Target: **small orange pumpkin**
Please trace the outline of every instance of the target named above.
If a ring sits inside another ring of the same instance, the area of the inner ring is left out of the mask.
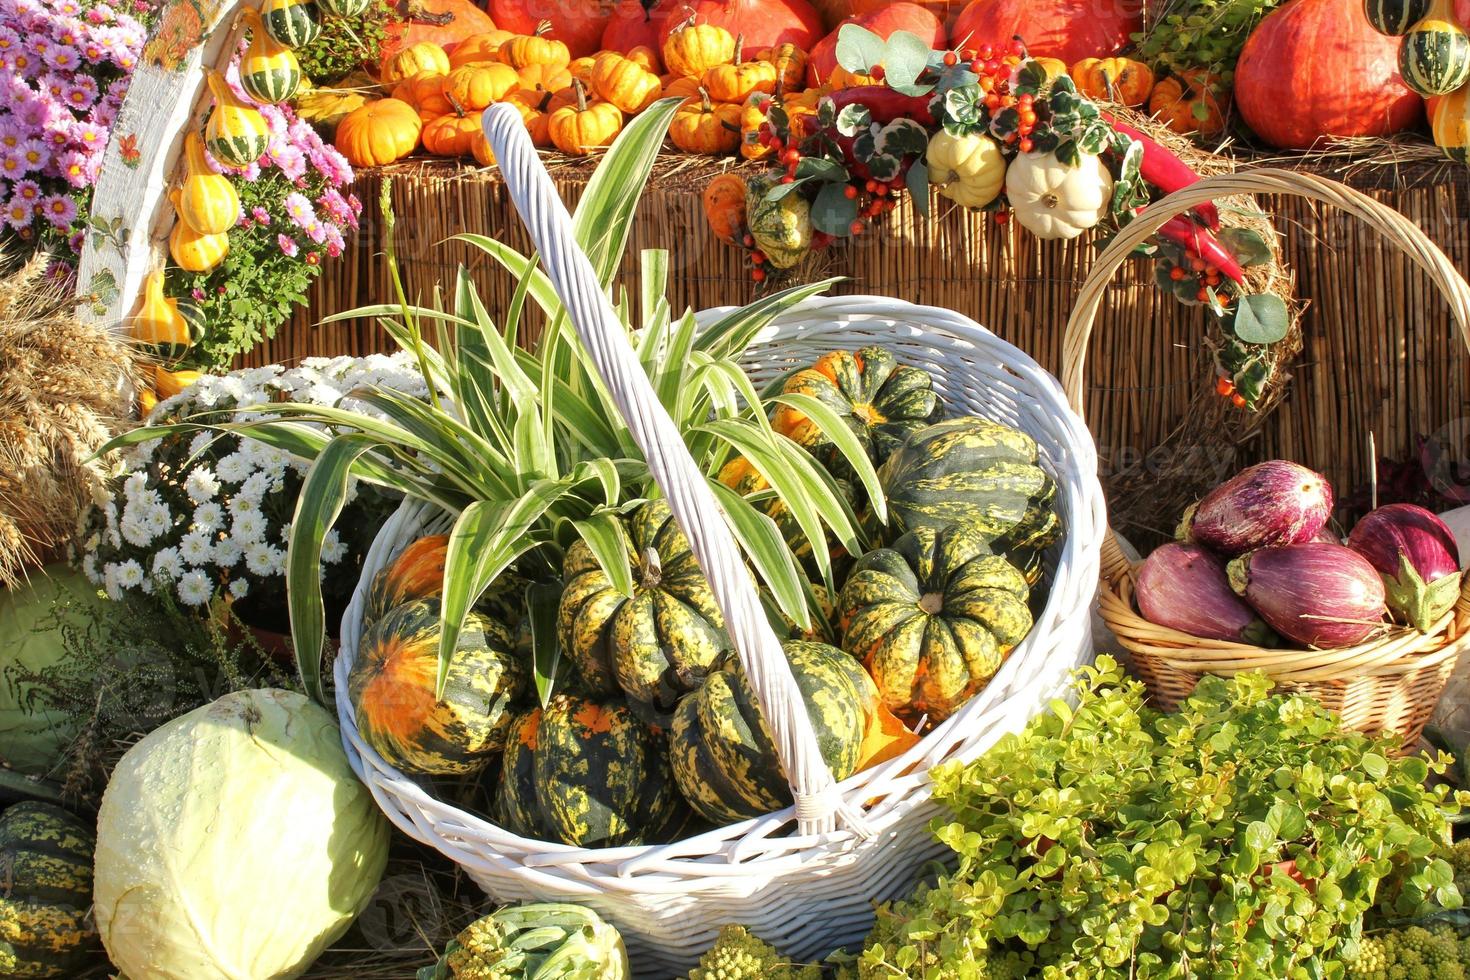
[[[553,145],[549,133],[549,111],[552,98],[551,94],[538,90],[521,89],[507,96],[503,101],[515,107],[520,113],[534,144],[539,147],[549,147]]]
[[[1051,57],[1035,57],[1035,62],[1042,67],[1045,72],[1047,82],[1051,82],[1061,77],[1068,75],[1068,67],[1065,61]]]
[[[456,45],[449,55],[449,61],[451,68],[478,62],[497,62],[499,48],[507,41],[517,36],[511,31],[498,29],[492,31],[470,35]]]
[[[1229,105],[1229,94],[1216,97],[1214,80],[1207,72],[1184,72],[1178,77],[1166,78],[1155,85],[1149,103],[1150,113],[1176,132],[1184,134],[1197,134],[1207,138],[1219,135],[1225,129],[1225,115]]]
[[[741,107],[733,104],[712,102],[707,90],[701,87],[699,102],[688,101],[677,110],[669,128],[669,136],[676,146],[685,152],[712,155],[728,154],[737,150],[741,140]]]
[[[806,71],[808,60],[808,54],[794,43],[786,42],[775,47],[761,50],[757,55],[758,60],[769,63],[775,68],[778,78],[778,91],[784,93],[794,93],[800,91],[805,87]]]
[[[543,20],[538,25],[535,34],[517,36],[503,43],[498,50],[497,56],[500,61],[518,70],[532,64],[568,65],[571,59],[569,50],[564,42],[546,36],[551,29],[550,21]]]
[[[767,61],[743,61],[743,37],[737,37],[733,64],[715,66],[706,70],[702,77],[702,84],[714,101],[741,104],[755,92],[774,93],[779,77],[775,65]]]
[[[733,62],[735,54],[735,38],[723,27],[707,24],[696,24],[691,21],[671,32],[663,45],[663,60],[669,71],[675,74],[701,78],[709,68]]]
[[[1125,58],[1088,58],[1073,64],[1070,75],[1080,92],[1094,99],[1114,101],[1129,107],[1140,107],[1147,103],[1154,88],[1154,73],[1146,63]]]
[[[554,145],[563,152],[573,155],[586,155],[591,149],[611,144],[622,128],[623,118],[621,111],[611,103],[603,101],[588,101],[584,87],[579,80],[573,87],[576,102],[561,105],[552,111],[548,123],[549,135]]]
[[[644,45],[638,45],[626,52],[625,57],[651,73],[657,75],[662,71],[662,65],[659,54],[651,47]]]
[[[741,243],[746,227],[746,185],[743,179],[732,173],[722,173],[711,179],[702,193],[703,209],[711,230],[720,241],[733,245]],[[719,475],[725,480],[725,469]],[[743,461],[743,457],[735,461]]]
[[[880,80],[870,75],[854,73],[839,65],[834,67],[827,80],[825,86],[828,91],[834,91],[844,88],[878,85],[882,84]]]
[[[517,73],[519,77],[519,88],[555,93],[571,87],[574,77],[566,67],[542,64],[533,64],[522,69]]]
[[[470,156],[476,135],[482,132],[478,114],[467,114],[461,111],[455,111],[435,118],[425,125],[422,132],[422,141],[425,149],[433,155],[447,157]]]
[[[591,76],[590,87],[597,97],[614,105],[621,111],[628,114],[635,114],[642,111],[659,98],[661,87],[658,77],[635,62],[614,52],[607,52],[598,58]]]
[[[380,71],[380,82],[386,86],[392,86],[423,71],[436,71],[440,74],[447,74],[450,69],[449,58],[444,49],[437,44],[425,41],[410,45],[384,61]]]
[[[441,92],[445,75],[432,70],[419,71],[413,76],[398,83],[391,91],[391,97],[407,103],[417,109],[423,100]]]
[[[670,80],[665,82],[661,97],[665,98],[676,97],[687,100],[699,98],[700,84],[699,79],[687,76],[675,76]]]
[[[590,80],[598,55],[579,57],[568,64],[568,71],[574,79],[582,81],[586,85]]]
[[[443,80],[442,92],[447,99],[462,112],[479,111],[498,101],[506,95],[520,87],[521,81],[516,71],[507,65],[495,63],[465,65],[451,71]]]
[[[411,154],[418,145],[421,131],[421,121],[414,108],[401,100],[389,98],[369,103],[349,113],[338,126],[334,145],[355,168],[386,165]]]

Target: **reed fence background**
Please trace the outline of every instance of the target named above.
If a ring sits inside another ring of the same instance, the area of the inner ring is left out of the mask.
[[[1380,458],[1409,457],[1420,437],[1438,438],[1450,451],[1437,479],[1470,490],[1470,363],[1439,298],[1411,265],[1361,225],[1299,199],[1261,201],[1284,236],[1284,255],[1307,305],[1302,349],[1286,400],[1241,447],[1169,445],[1162,453],[1195,452],[1199,483],[1209,484],[1250,459],[1294,458],[1324,471],[1343,496],[1369,482],[1371,432]],[[1070,306],[1095,253],[1091,242],[1047,243],[936,198],[928,219],[904,202],[875,234],[829,250],[808,276],[846,275],[836,291],[879,294],[956,310],[973,317],[1056,371]],[[382,260],[377,203],[382,181],[390,181],[397,221],[397,245],[410,297],[430,302],[436,285],[447,288],[461,262],[472,272],[492,313],[507,302],[515,285],[485,254],[447,238],[463,230],[488,234],[525,250],[528,242],[496,172],[436,161],[404,164],[362,176],[356,191],[365,204],[361,236],[313,285],[310,304],[243,363],[291,362],[310,355],[360,354],[389,349],[390,340],[370,322],[315,325],[326,315],[393,298]],[[1119,278],[1090,352],[1088,418],[1098,441],[1106,479],[1136,489],[1161,462],[1160,451],[1201,388],[1214,382],[1205,364],[1203,317],[1157,292],[1148,263],[1138,262]],[[715,241],[703,220],[699,194],[712,168],[675,157],[661,164],[640,206],[624,276],[634,284],[639,249],[666,248],[671,252],[671,299],[676,309],[742,304],[755,294],[741,251]],[[1411,217],[1470,275],[1470,170],[1439,161],[1347,162],[1324,159],[1306,165],[1365,190]],[[584,164],[556,166],[552,174],[569,205],[577,200],[591,168]],[[1162,513],[1153,529],[1164,533],[1175,514]]]

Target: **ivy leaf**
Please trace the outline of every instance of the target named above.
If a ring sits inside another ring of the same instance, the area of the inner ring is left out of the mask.
[[[978,85],[953,88],[943,94],[941,110],[945,118],[945,129],[954,135],[965,135],[983,122],[983,94]]]
[[[888,87],[901,93],[913,95],[922,94],[917,83],[927,66],[932,46],[911,32],[897,30],[888,38],[883,52],[884,80]],[[923,91],[928,91],[931,87],[922,87]]]
[[[876,154],[866,162],[874,180],[889,181],[898,176],[902,164],[898,157],[882,154]]]
[[[813,228],[827,234],[839,237],[850,235],[852,222],[857,219],[858,205],[856,200],[847,198],[844,184],[828,183],[821,188],[811,208],[811,219]]]
[[[836,161],[820,157],[807,156],[802,158],[797,166],[796,175],[798,179],[809,178],[825,181],[841,181],[845,183],[849,177],[847,171],[841,164]]]
[[[829,97],[825,97],[819,100],[817,111],[817,120],[819,129],[829,129],[835,125],[836,115],[835,102]]]
[[[835,128],[841,136],[851,137],[870,127],[872,123],[871,114],[866,106],[854,103],[846,106],[836,115]]]
[[[1081,156],[1077,143],[1073,140],[1066,140],[1058,145],[1054,151],[1058,160],[1069,167],[1078,167],[1081,162]]]
[[[1003,143],[1008,136],[1019,133],[1020,120],[1019,111],[1014,107],[1008,107],[992,117],[990,125],[991,134]]]
[[[865,163],[871,160],[877,153],[875,127],[870,127],[868,131],[858,134],[854,140],[852,148],[853,155],[857,160]]]
[[[1235,335],[1247,343],[1262,345],[1274,344],[1285,338],[1289,330],[1290,318],[1284,301],[1278,296],[1269,293],[1243,296],[1238,304],[1233,325]]]
[[[905,182],[916,210],[921,215],[927,217],[929,212],[929,174],[926,162],[921,159],[912,163],[906,175]]]
[[[1021,68],[1017,74],[1014,90],[1018,95],[1023,94],[1039,95],[1047,82],[1047,74],[1045,69],[1038,61],[1029,60]]]
[[[884,58],[885,42],[876,34],[856,24],[843,24],[839,31],[835,54],[838,65],[851,72],[865,75],[871,68],[880,64]]]
[[[1274,257],[1270,246],[1262,236],[1254,231],[1243,227],[1233,226],[1222,229],[1216,236],[1235,257],[1242,267],[1249,267],[1270,262]]]
[[[898,157],[909,155],[921,156],[927,151],[928,133],[924,126],[911,119],[899,118],[883,127],[876,135],[875,148],[878,153]]]

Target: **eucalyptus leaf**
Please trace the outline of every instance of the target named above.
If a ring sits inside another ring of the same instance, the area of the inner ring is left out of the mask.
[[[890,35],[885,45],[883,55],[884,79],[889,88],[907,94],[915,94],[916,83],[927,67],[932,48],[930,44],[911,32],[899,30]]]
[[[1275,258],[1269,243],[1258,233],[1248,228],[1237,226],[1230,226],[1222,229],[1216,236],[1227,249],[1231,252],[1242,267],[1250,267],[1268,263]]]
[[[834,236],[841,237],[850,234],[850,226],[857,217],[858,205],[856,200],[848,198],[845,192],[846,184],[830,183],[823,185],[811,207],[811,221],[814,229]]]
[[[921,159],[913,162],[910,166],[905,178],[906,187],[910,194],[911,200],[916,211],[922,216],[927,216],[929,212],[929,192],[930,184],[927,163]]]
[[[866,74],[874,67],[882,63],[885,52],[885,41],[873,32],[859,25],[852,23],[846,23],[839,27],[835,52],[837,63],[847,71],[859,74]]]
[[[1284,301],[1276,294],[1265,293],[1242,296],[1238,302],[1233,323],[1233,331],[1243,342],[1261,345],[1275,344],[1285,338],[1290,329],[1290,317]]]

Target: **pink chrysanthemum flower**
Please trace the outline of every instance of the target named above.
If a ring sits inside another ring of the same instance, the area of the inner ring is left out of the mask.
[[[277,243],[280,250],[285,256],[293,258],[298,254],[298,245],[294,238],[281,233],[277,238]]]
[[[77,214],[77,204],[70,196],[55,194],[44,197],[40,202],[41,212],[52,225],[60,229],[69,229]]]

